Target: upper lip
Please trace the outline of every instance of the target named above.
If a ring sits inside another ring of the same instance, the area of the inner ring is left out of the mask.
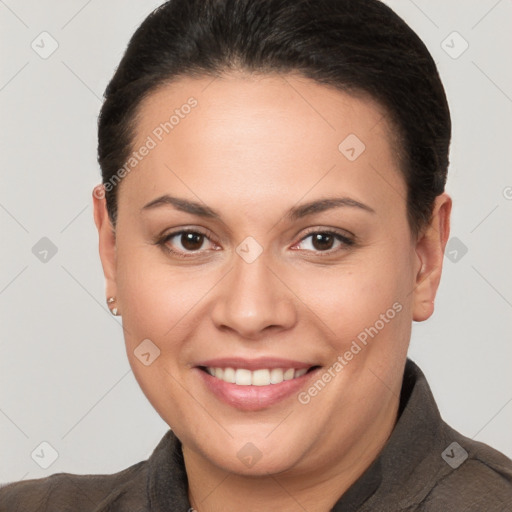
[[[313,366],[318,366],[313,363],[304,362],[281,358],[263,357],[252,359],[248,359],[237,357],[230,357],[228,358],[219,358],[202,361],[194,366],[198,367],[225,368],[243,369],[247,369],[252,371],[260,369],[269,369],[280,368],[287,369],[292,368],[296,369],[309,368]]]

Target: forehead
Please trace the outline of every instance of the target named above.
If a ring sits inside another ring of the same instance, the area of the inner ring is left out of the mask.
[[[182,77],[171,83],[160,86],[142,101],[137,112],[137,135],[143,135],[154,130],[156,121],[169,121],[175,112],[180,118],[171,122],[176,126],[191,112],[186,106],[192,98],[197,102],[190,124],[199,117],[202,126],[206,120],[209,125],[216,121],[238,123],[238,128],[244,127],[244,133],[261,133],[261,128],[270,129],[266,136],[312,134],[315,130],[325,133],[351,129],[363,136],[372,131],[374,135],[392,135],[385,110],[378,102],[365,93],[349,94],[324,84],[320,84],[303,76],[294,74],[250,74],[242,72],[233,72],[221,77]],[[285,133],[271,130],[281,122],[294,121],[286,127]],[[211,133],[210,138],[215,138],[215,133]],[[295,123],[298,119],[304,123]]]
[[[157,191],[176,185],[190,196],[191,190],[207,194],[214,189],[220,202],[233,193],[252,198],[257,204],[260,193],[262,203],[269,200],[272,190],[296,200],[315,188],[325,193],[345,184],[357,196],[365,195],[367,200],[386,199],[397,202],[397,195],[405,197],[404,183],[398,165],[391,129],[384,111],[377,102],[368,97],[350,95],[300,76],[290,75],[260,75],[236,73],[222,77],[182,78],[153,92],[140,104],[136,121],[136,136],[132,149],[137,150],[151,139],[153,147],[138,165],[137,172],[126,176],[139,194],[150,200]],[[182,189],[185,183],[190,190]]]

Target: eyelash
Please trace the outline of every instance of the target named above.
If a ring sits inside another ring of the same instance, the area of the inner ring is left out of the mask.
[[[210,233],[206,233],[198,229],[184,229],[177,231],[166,234],[156,241],[156,244],[162,247],[166,251],[174,255],[185,259],[187,258],[194,257],[202,251],[187,251],[187,253],[180,252],[170,248],[168,244],[170,240],[178,236],[189,233],[192,234],[200,235],[211,241],[213,237]]]
[[[201,250],[184,252],[177,251],[169,247],[169,241],[178,236],[189,233],[203,236],[211,242],[213,237],[210,233],[206,233],[198,229],[183,229],[178,231],[172,232],[165,235],[158,239],[155,243],[167,252],[184,259],[196,256],[202,252]],[[320,230],[318,229],[312,229],[303,236],[299,242],[293,245],[298,245],[311,236],[317,234],[331,235],[338,241],[342,243],[342,245],[336,249],[331,249],[324,251],[311,251],[318,255],[323,256],[331,255],[339,251],[347,249],[355,244],[354,240],[338,232],[331,229]],[[311,250],[305,250],[309,252]]]
[[[323,229],[313,228],[307,231],[298,243],[293,245],[298,245],[311,236],[317,234],[329,235],[334,237],[336,241],[341,242],[341,245],[336,249],[331,249],[324,251],[316,250],[314,253],[321,256],[329,256],[334,254],[340,251],[346,250],[355,244],[355,240],[337,231],[330,229]]]

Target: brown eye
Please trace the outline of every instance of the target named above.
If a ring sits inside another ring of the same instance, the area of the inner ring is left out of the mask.
[[[197,257],[205,254],[210,250],[218,250],[215,243],[210,239],[210,235],[194,230],[183,230],[168,234],[155,242],[168,252],[183,257]]]
[[[322,231],[318,230],[310,233],[302,239],[296,247],[300,249],[320,254],[321,253],[333,254],[339,250],[347,249],[354,245],[354,240],[340,233],[332,231]]]
[[[315,233],[312,237],[312,244],[314,248],[321,251],[323,250],[327,250],[331,249],[334,243],[335,239],[333,235],[328,233]]]
[[[181,234],[181,237],[180,241],[183,248],[190,251],[200,250],[204,241],[204,235],[198,233],[186,232]]]

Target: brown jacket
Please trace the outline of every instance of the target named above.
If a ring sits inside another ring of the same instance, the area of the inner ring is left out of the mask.
[[[344,493],[332,510],[336,512],[421,512],[512,512],[512,461],[487,445],[474,441],[459,434],[442,421],[430,389],[422,372],[412,361],[408,360],[403,381],[399,419],[386,445],[378,457],[361,477]],[[44,478],[5,484],[0,487],[0,512],[187,512],[192,510],[187,497],[187,480],[180,443],[170,429],[159,443],[148,460],[140,462],[120,472],[109,475],[81,475],[60,473]]]

